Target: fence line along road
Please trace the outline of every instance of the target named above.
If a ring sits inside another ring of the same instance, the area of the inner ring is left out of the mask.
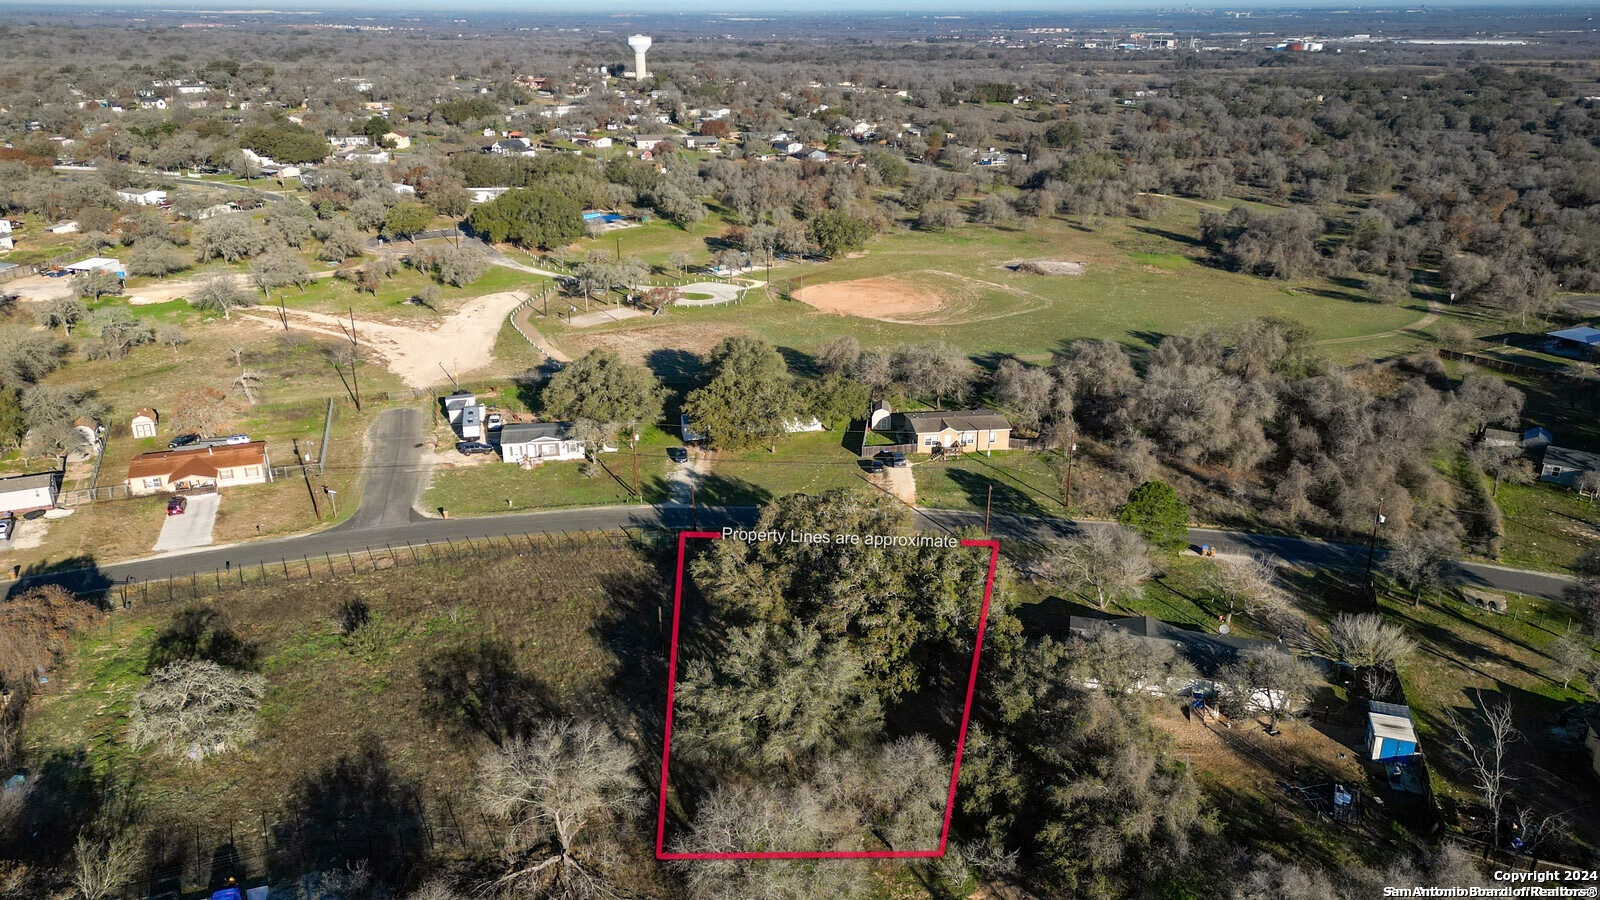
[[[334,559],[372,547],[466,541],[532,534],[709,528],[755,523],[758,507],[690,507],[669,504],[660,506],[626,505],[509,514],[459,519],[433,519],[396,525],[353,527],[348,522],[322,531],[286,538],[268,539],[96,566],[23,573],[20,579],[2,584],[8,594],[37,584],[57,584],[79,593],[104,593],[115,583],[156,581],[218,571],[231,574],[236,567],[255,568],[318,558]],[[1224,553],[1265,553],[1294,566],[1359,572],[1366,564],[1366,547],[1290,537],[1196,528],[1188,532],[1193,545],[1209,544]],[[1559,600],[1573,580],[1565,576],[1464,561],[1456,566],[1451,576],[1459,584]],[[1001,540],[1043,545],[1054,544],[1106,523],[1039,517],[997,515],[990,518],[990,533]],[[946,532],[983,528],[983,512],[915,509],[917,528]]]

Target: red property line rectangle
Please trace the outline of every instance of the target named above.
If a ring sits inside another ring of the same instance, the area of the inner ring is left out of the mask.
[[[664,847],[667,809],[667,791],[673,721],[673,711],[687,540],[693,539],[721,540],[721,532],[687,531],[679,534],[670,643],[665,725],[659,792],[657,832],[655,856],[662,860],[846,859],[906,859],[943,857],[946,853],[963,751],[970,720],[998,559],[999,545],[998,540],[961,540],[961,547],[988,547],[990,554],[968,683],[962,713],[938,847],[934,850],[887,851],[678,853],[666,851]]]

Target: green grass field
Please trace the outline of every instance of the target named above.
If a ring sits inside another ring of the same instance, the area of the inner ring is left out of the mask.
[[[967,226],[943,234],[903,231],[875,238],[862,255],[820,263],[791,264],[773,270],[773,281],[781,287],[814,286],[869,278],[894,277],[921,291],[944,295],[941,305],[896,322],[820,312],[801,302],[756,299],[730,307],[672,310],[666,318],[573,330],[552,321],[548,333],[573,347],[608,346],[626,352],[645,346],[698,348],[735,331],[753,331],[779,345],[806,350],[837,334],[853,334],[868,348],[939,338],[978,353],[1013,353],[1040,359],[1076,338],[1110,338],[1141,347],[1153,346],[1163,335],[1191,332],[1261,316],[1276,316],[1304,322],[1319,340],[1348,339],[1391,332],[1420,319],[1427,311],[1420,299],[1389,307],[1373,303],[1329,281],[1277,282],[1214,269],[1193,259],[1198,209],[1180,205],[1163,218],[1151,221],[1117,220],[1095,231],[1061,219],[1038,222],[1021,231]],[[710,217],[690,233],[659,222],[624,232],[623,254],[637,253],[652,261],[691,246],[704,253]],[[1083,262],[1088,271],[1075,277],[1014,273],[1001,265],[1016,258]],[[1383,338],[1363,349],[1364,354],[1383,349]]]
[[[1573,490],[1536,481],[1527,485],[1502,484],[1495,499],[1503,514],[1505,535],[1500,561],[1506,565],[1542,569],[1569,569],[1585,550],[1600,548],[1600,505],[1581,497]]]

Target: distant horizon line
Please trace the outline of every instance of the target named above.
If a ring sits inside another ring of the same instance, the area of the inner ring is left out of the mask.
[[[164,0],[146,5],[89,0],[0,0],[0,10],[29,9],[50,12],[64,7],[131,14],[180,14],[189,12],[244,15],[357,13],[384,18],[399,18],[419,14],[471,16],[485,14],[531,18],[554,15],[571,15],[592,17],[697,15],[750,21],[830,15],[841,16],[905,15],[981,21],[995,15],[1049,15],[1096,13],[1199,14],[1241,11],[1256,13],[1289,13],[1306,10],[1413,16],[1465,8],[1522,12],[1593,8],[1590,0],[1541,0],[1533,6],[1509,0],[1455,0],[1445,3],[1382,3],[1339,0],[1215,0],[1161,3],[1148,0],[1065,0],[1041,6],[1037,0],[992,0],[989,8],[975,9],[965,0],[811,0],[804,4],[772,4],[758,11],[726,7],[728,0],[657,0],[653,6],[634,5],[645,0],[547,0],[540,9],[529,9],[518,0],[402,0],[401,5],[387,0],[276,0],[266,3],[232,0]]]

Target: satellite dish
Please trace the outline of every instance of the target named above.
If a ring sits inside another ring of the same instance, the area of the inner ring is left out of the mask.
[[[1224,635],[1229,634],[1231,630],[1231,626],[1227,624],[1223,624],[1219,626],[1219,633]]]

